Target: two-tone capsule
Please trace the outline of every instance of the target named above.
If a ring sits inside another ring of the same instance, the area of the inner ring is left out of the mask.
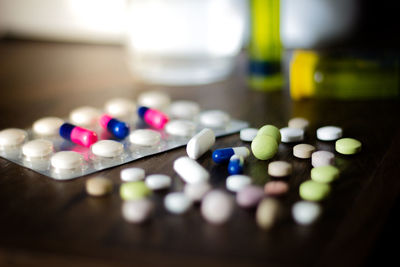
[[[150,108],[143,106],[142,106],[138,108],[138,113],[139,117],[143,120],[149,125],[157,129],[163,129],[165,125],[169,120],[168,116],[160,111],[155,109]]]
[[[239,155],[234,154],[231,158],[230,158],[228,166],[228,173],[232,175],[237,174],[242,174],[243,172],[244,161],[244,157]]]
[[[128,125],[124,122],[114,118],[106,114],[105,114],[100,117],[100,125],[109,132],[119,139],[123,139],[127,136],[129,135],[130,130]]]
[[[246,147],[233,147],[229,148],[224,148],[215,150],[212,155],[213,160],[215,163],[219,163],[228,162],[233,155],[236,155],[241,156],[244,158],[248,157],[250,153],[249,149]]]
[[[84,147],[89,147],[96,142],[97,142],[98,138],[96,133],[87,129],[68,123],[65,123],[60,126],[59,132],[60,136],[79,145],[86,146]]]

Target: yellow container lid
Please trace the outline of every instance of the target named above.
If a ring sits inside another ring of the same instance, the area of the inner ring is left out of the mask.
[[[309,51],[300,50],[296,50],[293,55],[290,65],[290,92],[292,99],[297,100],[315,95],[315,90],[314,73],[315,67],[318,61],[318,56],[315,52]]]

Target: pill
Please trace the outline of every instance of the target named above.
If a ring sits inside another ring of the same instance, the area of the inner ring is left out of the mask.
[[[198,115],[200,111],[200,107],[196,102],[184,100],[180,100],[178,101],[174,101],[170,106],[170,115],[175,118],[180,119],[192,120],[193,119]]]
[[[256,135],[257,135],[258,131],[258,129],[254,128],[245,128],[240,131],[240,139],[243,141],[248,142],[252,142]]]
[[[58,133],[59,129],[64,122],[62,119],[55,117],[46,117],[38,120],[34,122],[32,127],[35,134],[43,136],[53,136],[58,135]]]
[[[262,187],[253,185],[250,185],[243,188],[239,191],[238,192],[236,197],[236,201],[239,206],[245,208],[251,208],[256,206],[261,200],[265,196],[264,191]]]
[[[318,201],[322,200],[328,196],[330,192],[330,188],[329,184],[321,183],[311,180],[309,180],[304,182],[300,185],[299,192],[300,196],[305,200],[314,201]]]
[[[230,195],[219,190],[213,190],[205,195],[202,201],[201,206],[201,213],[204,219],[210,223],[215,224],[222,224],[228,221],[231,216],[233,212],[234,204],[232,199]]]
[[[169,95],[164,92],[160,91],[147,91],[140,94],[137,101],[139,105],[148,107],[160,110],[167,110],[170,104],[170,99]]]
[[[211,190],[212,189],[210,184],[207,182],[198,182],[200,183],[185,184],[184,189],[184,194],[190,199],[194,202],[197,202],[201,201],[205,194]]]
[[[324,183],[329,183],[335,180],[339,177],[339,169],[333,166],[329,165],[324,165],[326,166],[321,166],[312,168],[311,173],[311,179],[317,182]]]
[[[1,131],[0,132],[0,148],[4,149],[13,147],[18,146],[25,142],[27,138],[27,132],[23,130],[15,128],[8,128],[10,129],[5,129]]]
[[[214,150],[214,152],[212,154],[212,158],[215,163],[219,163],[228,162],[233,155],[241,156],[244,158],[248,157],[250,153],[249,149],[248,148],[243,146],[244,147],[235,147],[225,148]]]
[[[53,151],[53,144],[51,141],[47,140],[39,139],[35,139],[37,140],[32,140],[26,143],[22,146],[22,152],[25,157],[30,158],[41,158],[48,157]]]
[[[299,117],[297,117],[289,120],[288,125],[289,128],[296,128],[304,130],[309,126],[309,121],[307,119]]]
[[[243,173],[244,161],[244,160],[243,156],[233,155],[230,159],[228,165],[228,173],[232,175],[236,174],[240,174]]]
[[[119,118],[128,118],[132,116],[135,113],[136,107],[135,103],[131,100],[126,98],[115,98],[111,99],[105,103],[105,109],[106,113],[114,117]]]
[[[91,148],[92,153],[97,156],[110,158],[113,157],[120,156],[124,151],[124,149],[123,144],[113,140],[101,140],[92,145]]]
[[[149,108],[145,106],[140,106],[138,109],[138,113],[139,117],[143,120],[149,125],[157,129],[162,129],[166,126],[165,125],[169,120],[168,116],[160,111],[155,109]]]
[[[197,159],[201,156],[213,146],[215,142],[215,136],[214,131],[208,128],[205,128],[202,130],[190,139],[186,147],[186,150],[189,157],[193,159]]]
[[[146,197],[150,195],[151,191],[143,181],[132,181],[134,182],[129,182],[121,184],[120,189],[120,197],[124,200],[126,201],[131,200],[141,199]]]
[[[230,120],[230,116],[225,112],[220,110],[209,110],[201,113],[199,117],[199,120],[202,125],[206,127],[215,128],[224,128],[228,124]]]
[[[293,142],[298,142],[303,141],[304,137],[304,130],[296,128],[292,128],[287,127],[280,129],[281,137],[282,142],[288,143]]]
[[[133,223],[142,223],[149,219],[150,218],[152,214],[154,209],[154,205],[151,200],[145,198],[143,199],[142,199],[126,201],[122,204],[122,215],[124,219],[128,222]]]
[[[92,177],[86,181],[86,191],[89,195],[94,196],[103,196],[111,193],[113,189],[113,183],[110,179],[103,177]]]
[[[81,126],[91,126],[96,125],[101,114],[100,110],[97,109],[89,106],[84,106],[74,109],[70,114],[70,119],[72,123]]]
[[[159,190],[169,188],[171,185],[172,181],[170,176],[161,174],[155,174],[147,176],[145,182],[148,188],[149,188],[152,190]]]
[[[145,170],[141,168],[126,168],[122,170],[121,169],[120,176],[121,180],[126,182],[137,181],[143,180],[145,177]]]
[[[67,123],[63,123],[59,130],[59,132],[60,136],[77,144],[82,146],[89,147],[93,144],[98,141],[97,135],[96,133],[87,129]]]
[[[174,192],[166,195],[164,199],[164,205],[167,211],[174,214],[182,214],[186,212],[192,205],[192,202],[184,193],[180,192]]]
[[[292,207],[292,214],[293,218],[297,224],[304,225],[308,225],[313,223],[319,217],[322,212],[322,208],[321,207],[318,203],[306,201],[297,201]]]
[[[139,129],[134,131],[129,135],[129,139],[132,144],[134,144],[142,146],[154,146],[158,144],[160,142],[161,138],[161,134],[158,132],[153,130],[147,129]]]
[[[313,153],[312,154],[311,159],[313,168],[314,167],[316,167],[328,165],[334,165],[334,162],[335,158],[334,154],[328,151],[317,151]]]
[[[129,134],[130,130],[128,125],[124,122],[105,114],[100,117],[100,125],[109,132],[119,139],[124,139]]]
[[[189,137],[193,136],[194,132],[195,132],[196,126],[194,122],[186,120],[173,120],[171,121],[170,121],[165,125],[165,129],[168,134],[178,136]]]
[[[274,138],[279,145],[281,141],[281,134],[279,129],[273,125],[264,125],[258,130],[257,135],[268,135]]]
[[[276,141],[276,139],[268,135],[260,134],[262,135],[257,135],[254,139],[251,144],[251,149],[254,156],[258,159],[262,160],[266,160],[271,158],[277,153],[278,149],[278,144]]]
[[[282,177],[289,176],[292,172],[292,164],[289,163],[285,161],[273,161],[268,164],[268,174],[271,176],[278,177]]]
[[[270,198],[266,198],[262,199],[257,208],[256,213],[256,221],[259,227],[265,230],[267,230],[271,228],[275,225],[276,225],[280,218],[281,210],[281,205],[276,199]]]
[[[247,186],[251,184],[252,181],[250,177],[245,175],[230,175],[232,176],[228,176],[226,180],[226,187],[229,191],[236,192],[240,191],[242,189]]]
[[[289,188],[288,183],[287,183],[283,181],[270,181],[266,183],[264,187],[264,191],[267,195],[272,196],[277,196],[282,195],[288,192]]]
[[[188,157],[180,157],[174,161],[173,167],[174,169],[186,183],[195,183],[204,182],[208,181],[209,177],[209,174],[206,169],[202,167],[199,163],[192,159]]]
[[[342,137],[342,128],[334,126],[327,126],[319,128],[318,128],[316,133],[319,140],[326,141],[331,141],[336,140]]]
[[[298,144],[293,147],[293,155],[298,158],[305,159],[311,158],[312,153],[317,149],[313,146],[308,144]]]
[[[56,152],[51,158],[51,164],[55,169],[60,171],[65,170],[76,170],[82,168],[83,162],[84,164],[84,159],[82,155],[76,152],[72,151],[59,151],[61,152]]]
[[[338,140],[337,140],[335,144],[335,148],[337,152],[342,154],[349,155],[358,153],[361,149],[362,145],[361,142],[355,139],[351,138],[343,138]]]

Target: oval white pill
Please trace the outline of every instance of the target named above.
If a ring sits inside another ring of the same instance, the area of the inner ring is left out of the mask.
[[[335,158],[334,154],[328,151],[317,151],[313,153],[312,154],[311,158],[312,164],[312,166],[315,167],[330,165],[334,165]]]
[[[140,106],[143,106],[156,109],[165,111],[169,106],[170,104],[170,99],[169,95],[161,91],[147,91],[140,94],[137,101]]]
[[[268,173],[270,176],[279,177],[284,177],[290,175],[292,172],[292,166],[289,162],[283,161],[273,161],[275,162],[270,162],[268,165]]]
[[[214,145],[215,141],[215,136],[214,131],[208,128],[205,128],[197,134],[190,139],[186,147],[186,150],[189,157],[193,159],[197,159],[207,151]]]
[[[172,192],[174,193],[170,193],[165,197],[164,201],[164,205],[167,210],[171,213],[176,214],[181,214],[185,212],[191,207],[192,203],[191,201],[184,193],[180,192]]]
[[[309,121],[303,118],[297,117],[298,118],[293,118],[289,120],[288,125],[289,128],[296,128],[304,130],[309,126]]]
[[[74,109],[70,114],[70,119],[72,123],[81,126],[85,126],[96,125],[98,122],[99,118],[101,115],[101,111],[93,107],[88,106],[84,106]]]
[[[253,128],[245,128],[240,131],[240,139],[243,141],[248,142],[252,142],[255,137],[257,136],[258,130],[259,129]]]
[[[32,126],[34,133],[35,133],[42,136],[52,136],[57,135],[59,134],[59,130],[60,126],[65,122],[61,118],[55,117],[46,117],[38,120],[34,122],[33,127]]]
[[[124,150],[123,144],[119,142],[112,140],[102,140],[97,142],[91,146],[91,150],[94,155],[102,157],[114,157],[118,156],[122,154]]]
[[[281,137],[281,141],[286,143],[295,142],[299,142],[303,140],[304,138],[304,130],[296,128],[292,128],[287,127],[280,129]]]
[[[342,133],[342,128],[334,126],[327,126],[319,128],[318,127],[316,134],[317,132],[317,137],[319,140],[326,141],[333,141],[338,139],[342,137],[343,131]]]
[[[222,128],[226,126],[229,123],[230,119],[230,115],[225,112],[221,110],[209,110],[201,113],[199,119],[200,123],[206,127],[217,128]]]
[[[117,117],[120,118],[132,116],[134,115],[136,110],[136,106],[134,102],[132,100],[125,98],[115,98],[111,99],[105,103],[105,112],[113,117]]]
[[[167,133],[172,135],[179,136],[191,136],[194,134],[196,127],[195,123],[191,121],[183,120],[171,120],[173,121],[169,121],[165,126],[165,129]]]
[[[300,201],[295,203],[292,207],[292,215],[296,223],[303,225],[308,225],[314,222],[320,215],[322,211],[321,206],[318,204],[314,202],[304,201]]]
[[[170,106],[170,113],[171,117],[180,119],[184,119],[191,120],[195,117],[197,116],[200,111],[200,107],[198,103],[191,101],[182,100],[178,101],[174,101]]]
[[[125,181],[126,182],[139,181],[144,179],[145,177],[145,170],[141,168],[127,168],[122,170],[121,169],[120,176],[121,180]]]
[[[26,131],[20,129],[14,128],[8,128],[10,129],[5,129],[1,131],[0,132],[0,148],[4,148],[16,146],[20,145],[26,140],[27,136],[27,135]]]
[[[206,169],[201,166],[201,165],[194,160],[188,157],[180,157],[174,161],[173,169],[174,167],[174,169],[186,183],[198,183],[207,181],[209,178],[209,174]]]
[[[123,217],[127,222],[134,223],[141,223],[147,220],[151,215],[154,209],[154,204],[148,199],[137,199],[139,200],[135,200],[125,201],[122,206],[122,213]]]
[[[160,142],[161,138],[161,134],[158,132],[153,130],[147,129],[139,129],[134,131],[129,135],[129,139],[131,143],[142,146],[152,146],[156,145]]]
[[[212,189],[210,184],[207,182],[202,182],[198,183],[194,183],[190,184],[189,183],[185,185],[184,190],[185,195],[190,199],[195,202],[201,201],[205,194]]]
[[[249,176],[243,175],[230,175],[226,180],[226,186],[229,191],[236,192],[240,191],[242,189],[247,186],[251,184],[251,179]]]
[[[231,216],[233,212],[234,204],[233,200],[230,195],[218,190],[214,190],[206,194],[202,201],[201,206],[201,212],[204,219],[213,224],[222,224],[228,221]]]
[[[305,159],[311,158],[312,153],[314,152],[316,148],[314,146],[307,144],[299,144],[293,147],[293,155],[298,158]]]
[[[55,153],[51,158],[51,164],[55,169],[62,170],[71,170],[81,168],[84,161],[84,159],[82,155],[76,152],[72,151],[62,151]]]
[[[145,182],[148,188],[149,188],[152,190],[159,190],[169,188],[171,185],[172,181],[170,176],[161,174],[155,174],[147,176]]]
[[[51,141],[39,139],[37,139],[28,142],[24,144],[22,148],[22,152],[26,157],[31,158],[40,158],[48,156],[53,152],[53,144]]]

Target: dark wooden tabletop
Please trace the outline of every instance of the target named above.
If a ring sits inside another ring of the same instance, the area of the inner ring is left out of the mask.
[[[397,260],[398,242],[398,200],[400,189],[400,159],[399,104],[398,100],[372,101],[356,101],[310,100],[299,102],[292,102],[286,90],[268,93],[251,91],[246,84],[244,56],[239,62],[235,73],[226,81],[198,87],[163,87],[146,85],[133,78],[125,66],[123,47],[47,43],[9,40],[0,42],[0,129],[12,127],[27,128],[37,119],[50,115],[66,117],[73,108],[84,105],[102,107],[106,100],[118,96],[134,98],[142,91],[159,88],[169,93],[173,99],[185,99],[197,101],[205,109],[216,108],[228,111],[233,117],[247,121],[255,128],[269,123],[283,128],[291,117],[300,116],[307,118],[311,124],[306,133],[306,142],[326,150],[334,151],[334,143],[316,141],[315,131],[319,126],[334,125],[343,127],[345,136],[359,139],[363,144],[362,152],[353,156],[336,155],[336,163],[342,172],[340,178],[333,183],[331,196],[321,203],[325,212],[318,222],[311,226],[297,226],[289,214],[292,203],[300,199],[298,192],[299,183],[309,178],[311,165],[309,160],[299,160],[292,156],[292,144],[281,144],[275,159],[283,159],[293,163],[295,172],[287,180],[290,185],[290,192],[280,199],[287,214],[281,222],[269,231],[263,231],[255,223],[254,210],[246,210],[236,207],[232,219],[223,226],[210,225],[203,220],[197,206],[181,217],[167,213],[161,204],[166,192],[155,193],[152,197],[157,205],[155,215],[149,223],[138,225],[126,223],[121,215],[121,200],[118,193],[120,171],[127,167],[142,167],[148,174],[163,173],[174,178],[173,190],[180,190],[183,184],[172,168],[173,160],[185,154],[185,149],[181,148],[100,172],[114,181],[116,186],[112,195],[104,198],[89,197],[85,192],[84,185],[89,176],[66,182],[56,181],[0,158],[0,265],[49,266],[139,266],[148,265],[223,266],[383,266],[380,261],[387,256]],[[198,161],[210,171],[212,185],[223,189],[227,175],[226,166],[215,165],[211,160],[211,152],[207,152]],[[245,167],[245,173],[252,176],[257,185],[272,179],[266,173],[268,161],[260,161],[251,156]],[[243,145],[237,134],[218,139],[213,148]],[[388,241],[394,241],[394,245],[388,245]]]

